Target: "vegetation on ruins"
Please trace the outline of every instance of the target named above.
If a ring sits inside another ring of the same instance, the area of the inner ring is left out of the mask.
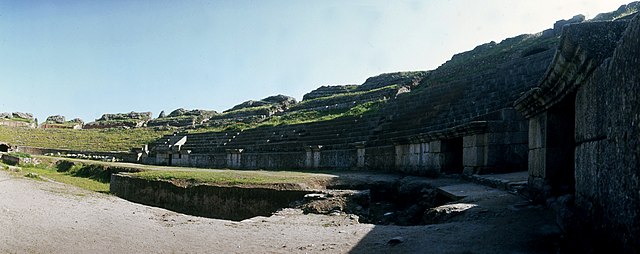
[[[268,104],[269,105],[265,105],[250,107],[246,107],[233,110],[229,111],[225,111],[225,112],[215,117],[218,118],[223,118],[227,116],[231,116],[243,113],[248,113],[250,112],[254,114],[265,114],[269,111],[277,107],[276,105]]]
[[[119,129],[93,129],[83,130],[61,129],[44,129],[22,128],[15,128],[0,126],[0,140],[15,145],[16,145],[75,150],[82,151],[128,151],[134,147],[140,147],[172,132],[169,130],[165,130],[153,128]]]
[[[71,121],[67,121],[63,123],[44,123],[50,126],[55,126],[71,128],[81,123]]]
[[[40,162],[39,164],[21,164],[17,167],[11,167],[0,162],[0,168],[11,172],[16,176],[24,176],[28,174],[38,176],[33,178],[43,180],[48,179],[76,186],[87,190],[105,193],[109,193],[110,176],[114,173],[127,172],[133,176],[148,180],[158,180],[169,181],[181,185],[189,185],[202,184],[228,186],[233,185],[266,185],[314,183],[328,179],[330,175],[322,176],[317,174],[289,171],[260,171],[216,170],[182,168],[178,169],[167,167],[158,168],[153,166],[91,161],[72,159],[64,159],[41,156],[36,156]]]
[[[256,128],[263,126],[274,126],[300,124],[306,123],[326,121],[344,117],[359,117],[368,115],[379,111],[387,100],[381,100],[370,101],[348,108],[336,109],[320,111],[314,110],[301,110],[289,112],[283,113],[285,114],[273,116],[261,122],[241,122],[237,121],[231,122],[226,122],[222,125],[206,126],[188,130],[189,133],[219,132],[228,131],[238,131]]]
[[[626,5],[620,6],[620,8],[615,11],[606,13],[601,13],[597,15],[591,20],[594,21],[603,21],[616,20],[622,18],[624,18],[629,15],[637,12],[640,8],[640,2],[633,2]]]
[[[539,53],[555,47],[559,41],[559,33],[555,31],[547,31],[536,34],[526,34],[506,39],[499,43],[491,42],[478,46],[472,50],[457,54],[433,71],[400,72],[383,74],[368,78],[363,85],[323,86],[305,95],[308,98],[296,104],[295,99],[280,95],[268,97],[258,101],[248,101],[220,114],[214,111],[177,109],[164,117],[150,120],[151,112],[134,112],[118,114],[106,114],[92,123],[87,124],[86,128],[107,128],[103,129],[71,130],[67,129],[36,129],[0,127],[0,140],[11,144],[60,149],[102,151],[127,151],[134,147],[140,147],[176,130],[186,130],[191,133],[234,131],[239,131],[264,126],[275,126],[327,121],[343,117],[361,117],[376,112],[390,104],[383,98],[392,99],[402,87],[410,87],[414,89],[403,100],[418,101],[427,93],[424,88],[436,84],[450,84],[476,78],[480,80],[489,73],[513,59],[533,57]],[[616,20],[637,11],[639,4],[631,3],[613,12],[600,14],[591,21]],[[3,121],[17,121],[30,123],[34,121],[28,113],[1,113]],[[147,126],[159,126],[152,128],[138,128],[141,121],[149,121]],[[69,121],[59,124],[70,127],[76,122]],[[392,112],[395,107],[388,107]],[[163,126],[174,126],[169,129]]]
[[[362,91],[357,91],[341,93],[328,96],[305,100],[291,107],[291,111],[310,108],[314,107],[330,105],[352,101],[359,101],[367,99],[369,97],[376,97],[372,94],[385,93],[385,92],[392,93],[398,90],[402,86],[394,84],[370,90]]]
[[[76,186],[87,190],[105,193],[109,193],[109,182],[101,181],[90,177],[77,175],[75,171],[60,171],[55,164],[55,158],[37,157],[42,162],[37,165],[30,164],[24,165],[20,165],[20,167],[10,167],[0,162],[0,168],[11,172],[15,176],[22,176],[39,180],[47,180],[47,179]]]
[[[159,180],[170,181],[176,184],[181,185],[210,184],[213,185],[262,185],[285,184],[298,184],[316,180],[312,175],[306,173],[287,171],[249,171],[227,170],[173,170],[169,171],[163,170],[152,170],[131,174],[136,177],[148,180]]]
[[[498,64],[507,62],[510,58],[527,57],[535,54],[530,53],[540,52],[554,47],[560,40],[560,36],[545,36],[541,33],[537,34],[526,34],[506,39],[499,43],[491,42],[478,46],[472,50],[454,55],[450,60],[446,62],[431,73],[432,74],[423,81],[423,84],[428,83],[447,83],[460,79],[465,76],[476,75],[496,69]],[[423,85],[417,87],[420,88],[425,86]]]
[[[34,119],[17,118],[5,118],[0,120],[5,121],[13,121],[20,122],[33,123],[34,121]]]
[[[22,158],[31,158],[32,156],[30,154],[21,152],[10,152],[9,154],[15,157]]]

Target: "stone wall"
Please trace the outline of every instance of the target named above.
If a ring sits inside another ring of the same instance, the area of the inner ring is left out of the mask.
[[[303,96],[303,101],[308,100],[310,100],[323,97],[327,97],[336,95],[355,91],[355,89],[359,86],[357,85],[332,85],[328,86],[322,86],[304,95]]]
[[[281,189],[262,187],[247,188],[241,187],[200,185],[182,187],[166,181],[151,181],[120,174],[112,174],[110,184],[110,193],[122,198],[138,203],[160,207],[184,213],[206,217],[239,221],[257,216],[269,216],[280,208],[287,207],[291,202],[302,199],[304,195],[312,192],[297,188]]]
[[[640,73],[640,19],[635,17],[623,35],[611,59],[600,66],[578,92],[576,98],[576,172],[576,204],[592,224],[596,234],[606,236],[606,240],[621,242],[623,247],[622,251],[629,253],[638,253],[640,249],[640,139]]]
[[[0,126],[17,127],[36,128],[35,123],[29,122],[18,121],[8,120],[1,120],[0,118]]]
[[[136,153],[130,152],[105,152],[87,151],[83,151],[63,149],[58,149],[42,148],[26,146],[17,146],[14,150],[18,152],[22,152],[34,155],[45,155],[50,154],[63,156],[70,155],[83,155],[89,157],[95,156],[100,157],[112,157],[119,161],[128,162],[139,162],[140,155]]]
[[[590,250],[626,253],[639,253],[640,246],[640,142],[637,138],[640,134],[640,74],[640,18],[636,17],[630,22],[602,22],[568,26],[564,28],[563,39],[552,65],[540,84],[515,102],[516,106],[529,120],[529,185],[536,198],[546,199],[557,208],[559,221],[569,235],[578,241],[578,247]]]

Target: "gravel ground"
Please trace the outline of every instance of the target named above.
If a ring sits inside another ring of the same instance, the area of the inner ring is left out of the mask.
[[[555,251],[559,232],[550,213],[541,207],[529,204],[519,196],[501,191],[491,191],[485,195],[461,200],[478,206],[442,224],[406,227],[359,224],[352,215],[303,215],[300,210],[286,209],[270,217],[257,217],[240,222],[211,219],[180,214],[163,209],[136,204],[110,195],[91,192],[68,185],[13,176],[0,170],[0,253],[348,253],[546,253]],[[389,240],[398,237],[400,244],[388,244]]]

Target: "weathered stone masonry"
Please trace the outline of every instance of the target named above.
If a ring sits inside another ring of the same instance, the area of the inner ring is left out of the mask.
[[[527,121],[512,108],[512,103],[524,92],[536,85],[543,76],[555,52],[556,39],[531,36],[521,36],[496,45],[504,54],[497,58],[491,55],[471,58],[464,61],[463,67],[484,66],[475,72],[460,72],[445,65],[424,75],[419,86],[409,93],[404,93],[389,101],[380,112],[362,117],[345,117],[329,121],[284,126],[262,127],[236,132],[190,134],[175,134],[185,136],[188,140],[181,148],[182,153],[189,153],[187,160],[166,159],[166,151],[154,147],[168,147],[167,137],[149,146],[148,163],[207,167],[280,169],[284,168],[299,169],[310,168],[392,170],[419,175],[436,175],[442,173],[491,173],[521,170],[527,166]],[[514,47],[518,43],[527,43],[530,39],[542,43],[533,51],[526,47]]]
[[[580,233],[590,233],[618,243],[624,252],[635,253],[640,251],[640,108],[640,20],[627,18],[611,22],[587,22],[563,27],[560,41],[553,37],[539,39],[537,46],[514,51],[502,50],[507,55],[483,57],[483,53],[496,47],[513,48],[513,44],[537,37],[516,37],[497,44],[488,44],[453,58],[450,62],[463,61],[463,65],[444,65],[428,74],[412,92],[398,95],[375,114],[362,117],[345,117],[329,121],[280,126],[263,127],[235,132],[187,134],[176,133],[150,145],[143,158],[146,163],[203,167],[260,169],[354,169],[389,170],[419,175],[500,173],[528,169],[530,191],[538,201],[561,196],[574,200],[575,210],[568,218],[581,223]],[[551,32],[542,36],[553,36]]]
[[[518,100],[515,105],[529,120],[529,187],[542,198],[566,194],[575,197],[576,214],[567,219],[579,222],[568,227],[579,227],[580,233],[589,233],[596,236],[596,240],[610,241],[627,253],[637,253],[640,249],[640,139],[640,20],[637,16],[629,24],[625,21],[580,24],[566,27],[562,41],[553,63],[540,85]]]

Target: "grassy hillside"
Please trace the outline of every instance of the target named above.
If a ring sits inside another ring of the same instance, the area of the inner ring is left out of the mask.
[[[15,145],[20,145],[49,148],[78,150],[87,151],[128,151],[134,147],[139,147],[172,132],[165,130],[161,131],[150,128],[122,129],[98,129],[82,130],[60,129],[45,129],[15,128],[0,126],[0,141],[6,142]]]

